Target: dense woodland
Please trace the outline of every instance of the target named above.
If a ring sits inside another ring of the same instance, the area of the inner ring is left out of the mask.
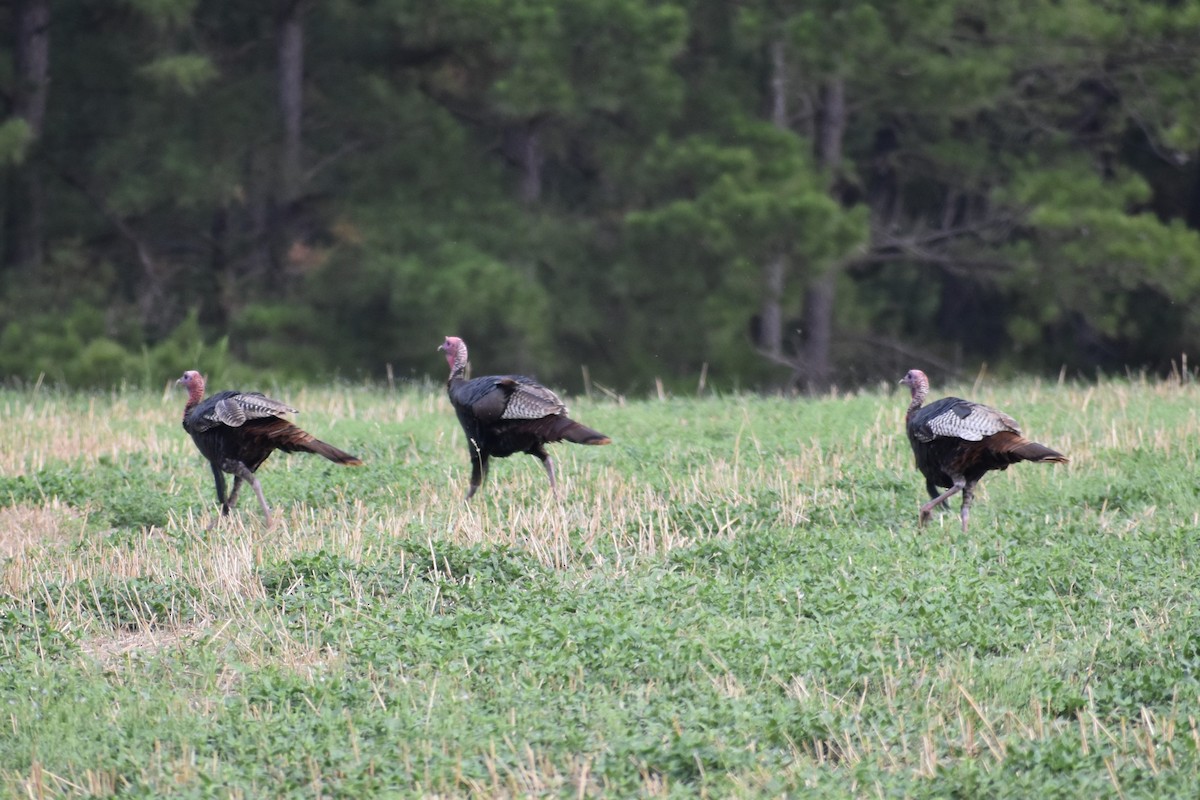
[[[187,367],[305,378],[445,375],[436,347],[447,333],[465,337],[480,370],[523,370],[578,389],[584,365],[595,384],[624,391],[697,385],[811,391],[900,375],[909,367],[1077,372],[1166,367],[1200,342],[1200,1],[786,0],[630,0],[0,0],[0,150],[3,233],[0,278],[0,378],[96,386],[124,379],[156,384]]]

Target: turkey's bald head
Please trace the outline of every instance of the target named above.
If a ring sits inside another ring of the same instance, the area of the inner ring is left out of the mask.
[[[461,338],[453,336],[446,336],[444,342],[437,348],[444,353],[448,364],[452,372],[465,368],[467,361],[467,348],[464,341]]]
[[[185,416],[188,409],[198,404],[203,397],[205,389],[205,379],[197,370],[186,370],[177,381],[177,385],[182,386],[188,393],[188,400],[185,410]]]
[[[177,384],[191,391],[198,384],[203,392],[204,378],[197,370],[186,370],[177,381]]]
[[[927,377],[924,372],[918,369],[911,369],[906,374],[899,382],[909,387],[913,398],[916,399],[923,399],[928,392],[929,386],[929,382]]]

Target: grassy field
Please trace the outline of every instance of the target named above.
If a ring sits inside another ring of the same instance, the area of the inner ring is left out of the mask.
[[[526,455],[495,462],[490,482],[471,505],[463,503],[469,469],[461,433],[440,388],[392,393],[358,386],[270,391],[303,411],[297,423],[368,462],[350,470],[311,456],[276,454],[259,474],[279,521],[268,530],[249,491],[232,518],[207,532],[215,507],[209,469],[179,426],[182,394],[0,392],[0,796],[255,797],[477,796],[650,797],[1200,797],[1200,607],[1195,570],[1199,536],[1200,386],[1177,382],[1038,383],[940,387],[1008,410],[1033,437],[1070,455],[1070,466],[1021,465],[983,480],[967,535],[960,532],[956,508],[919,532],[916,507],[926,498],[902,431],[906,393],[882,390],[813,400],[745,397],[571,403],[576,417],[614,438],[609,448],[555,446],[565,496],[553,500],[538,462]]]

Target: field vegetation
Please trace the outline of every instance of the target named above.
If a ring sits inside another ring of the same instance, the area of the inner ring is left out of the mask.
[[[279,520],[268,530],[251,495],[228,521],[206,531],[216,509],[208,467],[180,428],[181,394],[125,390],[101,394],[0,391],[0,797],[502,796],[1113,797],[1200,795],[1200,604],[1196,590],[1200,388],[1186,378],[1160,382],[1133,378],[1089,384],[979,381],[948,390],[1008,410],[1030,436],[1070,455],[1069,466],[1021,465],[983,480],[967,535],[958,530],[957,503],[922,532],[915,523],[924,492],[902,431],[906,395],[887,386],[807,400],[753,396],[573,401],[574,416],[615,439],[609,448],[555,447],[564,495],[554,499],[534,458],[498,460],[480,496],[463,503],[469,469],[461,433],[440,387],[260,387],[302,409],[301,426],[365,459],[361,469],[277,453],[259,474]]]

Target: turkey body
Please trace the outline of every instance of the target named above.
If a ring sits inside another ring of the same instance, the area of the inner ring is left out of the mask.
[[[506,457],[516,453],[535,454],[545,444],[566,439],[607,439],[603,436],[568,418],[565,406],[547,389],[527,376],[514,375],[501,377],[486,377],[451,383],[447,389],[458,419],[469,441],[492,457]],[[548,411],[544,416],[505,418],[517,395],[517,405],[523,402],[522,394],[543,394],[547,408],[530,408],[532,415]]]
[[[271,513],[255,473],[274,451],[315,453],[342,465],[361,465],[361,459],[319,440],[279,415],[296,411],[258,392],[224,391],[203,399],[204,379],[197,371],[187,371],[177,382],[189,390],[189,399],[183,415],[183,426],[211,467],[222,516],[227,515],[235,505],[242,481],[250,483],[259,500],[268,524],[272,523]],[[234,475],[233,490],[226,496],[225,474]]]
[[[490,457],[502,458],[518,453],[527,453],[538,458],[546,471],[553,491],[557,491],[553,461],[544,446],[549,443],[563,441],[592,445],[610,444],[610,438],[569,418],[566,406],[555,393],[526,375],[490,376],[466,379],[467,351],[465,343],[457,337],[447,337],[439,349],[445,352],[451,370],[447,385],[448,395],[466,437],[473,469],[467,499],[476,493],[486,478]]]
[[[931,500],[920,508],[920,524],[925,525],[935,508],[960,491],[963,495],[961,514],[962,530],[966,532],[976,484],[989,471],[1002,470],[1019,461],[1065,463],[1069,460],[1059,452],[1022,436],[1016,421],[1008,414],[988,406],[954,397],[947,397],[921,407],[928,390],[928,378],[919,370],[911,370],[901,382],[911,387],[912,399],[906,417],[906,432],[913,451],[916,465],[926,480],[926,488]]]

